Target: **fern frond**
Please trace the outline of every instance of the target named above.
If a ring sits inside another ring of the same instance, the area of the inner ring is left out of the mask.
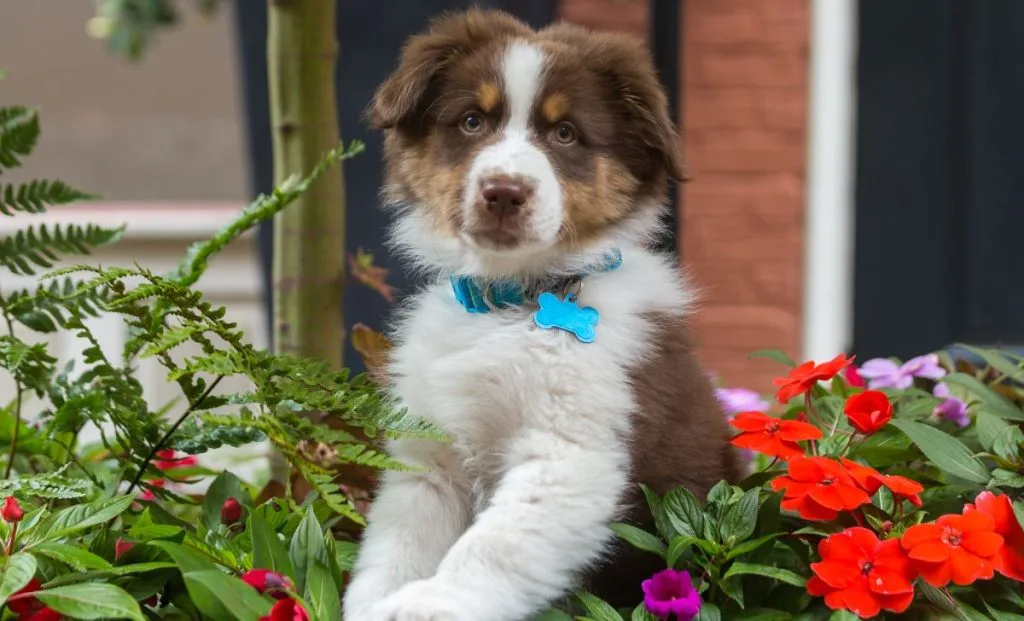
[[[61,255],[89,255],[93,248],[109,244],[118,240],[123,233],[124,227],[110,229],[90,224],[84,226],[73,224],[63,225],[57,224],[50,227],[44,225],[28,227],[0,241],[0,264],[17,274],[24,275],[33,275],[37,272],[34,266],[51,268]]]
[[[337,513],[363,526],[366,522],[364,516],[357,510],[352,500],[344,494],[338,484],[334,481],[335,475],[313,466],[306,462],[300,461],[295,464],[301,475],[319,495],[321,500]]]
[[[50,356],[45,343],[39,343],[30,345],[12,336],[0,336],[0,367],[6,368],[14,377],[27,387],[33,390],[41,397],[46,393],[55,370],[56,358]]]
[[[74,307],[87,317],[98,317],[109,299],[109,292],[102,287],[80,290],[77,282],[69,276],[59,280],[55,279],[39,285],[33,293],[29,288],[12,292],[7,299],[7,308],[16,320],[32,330],[43,333],[53,333],[59,328],[69,328],[69,308]]]
[[[96,197],[73,188],[64,182],[55,180],[34,180],[20,185],[0,185],[0,213],[9,216],[14,216],[16,211],[35,214],[46,212],[48,206],[54,206],[67,204],[82,200],[92,199]]]
[[[20,106],[0,107],[0,172],[22,165],[19,158],[28,155],[34,148],[40,132],[38,117],[35,110]]]
[[[24,498],[62,499],[75,499],[84,497],[90,494],[92,490],[91,483],[85,479],[77,479],[68,477],[64,474],[70,465],[66,464],[56,471],[37,475],[4,480],[0,481],[0,496],[18,496]]]

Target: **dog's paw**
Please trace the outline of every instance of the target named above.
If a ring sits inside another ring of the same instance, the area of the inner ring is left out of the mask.
[[[474,621],[474,616],[468,612],[462,602],[458,591],[435,580],[429,579],[409,583],[392,595],[379,602],[373,610],[373,621]]]

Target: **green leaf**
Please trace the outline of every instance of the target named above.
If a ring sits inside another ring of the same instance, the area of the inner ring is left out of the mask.
[[[553,608],[551,608],[541,613],[532,619],[530,621],[573,621],[572,616],[560,610]]]
[[[75,534],[96,525],[104,523],[116,518],[129,508],[135,500],[134,494],[110,499],[103,499],[86,504],[73,506],[62,510],[49,519],[45,526],[40,527],[34,538],[38,538],[42,541],[51,541]]]
[[[728,506],[721,523],[721,536],[724,541],[729,541],[732,537],[737,541],[743,541],[752,535],[756,527],[759,506],[760,490],[755,488],[745,492],[739,502]]]
[[[1007,425],[999,434],[993,443],[992,451],[999,456],[1012,462],[1016,462],[1021,452],[1021,448],[1024,443],[1024,432],[1017,426]]]
[[[146,621],[138,604],[127,592],[115,585],[89,582],[43,590],[36,593],[35,597],[44,604],[57,612],[74,619],[125,619]]]
[[[271,607],[271,603],[243,581],[220,570],[215,569],[184,573],[185,584],[194,604],[207,618],[219,620],[258,621],[260,617],[267,615]]]
[[[287,550],[278,535],[256,511],[250,513],[247,530],[252,541],[253,567],[271,570],[289,577],[294,581],[298,581]]]
[[[786,354],[780,350],[774,349],[769,349],[767,350],[760,350],[756,351],[749,356],[750,359],[765,358],[779,363],[791,368],[797,366],[795,362]]]
[[[972,376],[964,373],[953,373],[943,377],[943,382],[960,386],[978,398],[982,403],[984,408],[1000,418],[1020,421],[1024,421],[1024,412],[1004,397],[992,390],[987,386]]]
[[[932,426],[907,420],[892,419],[891,424],[904,432],[936,467],[956,477],[980,484],[988,483],[989,472],[983,463],[962,443],[957,439]]]
[[[1013,501],[1013,510],[1019,525],[1024,529],[1024,499]]]
[[[671,523],[668,519],[663,500],[651,489],[645,485],[640,485],[643,492],[655,522],[656,529],[663,539],[669,540],[679,534],[672,527]]]
[[[755,550],[768,543],[773,541],[782,535],[782,533],[774,533],[754,539],[744,541],[730,549],[725,558],[727,561]]]
[[[739,562],[734,562],[724,576],[722,580],[727,580],[735,576],[744,575],[757,575],[767,577],[788,584],[798,587],[805,587],[807,579],[799,575],[792,571],[772,566]]]
[[[320,561],[314,560],[308,569],[306,582],[305,597],[312,607],[315,618],[325,621],[340,620],[342,616],[340,600],[340,585],[336,585],[330,572]]]
[[[244,491],[241,481],[231,472],[223,471],[211,482],[203,501],[203,519],[208,529],[215,531],[221,522],[221,510],[224,504],[229,498],[233,498],[247,508],[251,508],[252,502],[250,495]]]
[[[75,545],[49,542],[32,547],[33,552],[43,555],[68,565],[78,571],[101,570],[110,570],[114,567],[101,557]]]
[[[675,567],[680,557],[691,547],[695,545],[707,553],[708,556],[714,556],[719,550],[718,545],[714,542],[698,538],[687,536],[678,536],[673,539],[668,548],[666,559],[669,567]]]
[[[18,186],[9,184],[4,186],[0,183],[0,213],[12,217],[17,211],[36,214],[45,212],[48,204],[52,206],[66,204],[95,197],[77,190],[60,181],[50,180],[33,180]]]
[[[0,582],[0,605],[7,601],[9,597],[27,585],[35,575],[37,567],[36,559],[28,553],[16,553],[10,557],[0,571],[2,571]]]
[[[152,541],[147,544],[156,547],[168,553],[176,564],[182,574],[217,570],[217,566],[212,558],[201,552],[181,544],[175,543],[168,541]]]
[[[677,533],[681,535],[707,539],[714,539],[712,531],[698,500],[690,491],[683,487],[677,487],[669,492],[663,499],[664,507],[668,520]]]
[[[696,619],[696,621],[722,621],[721,610],[714,604],[706,601],[702,606],[699,614]]]
[[[641,602],[632,612],[630,621],[658,621],[658,618],[653,615],[650,611],[646,609],[645,605]]]
[[[1011,380],[1018,381],[1024,379],[1024,369],[1016,365],[1001,353],[997,350],[990,350],[976,347],[966,344],[959,344],[958,342],[955,346],[966,350],[982,358],[990,367]]]
[[[351,541],[334,541],[335,549],[336,561],[340,570],[347,572],[352,570],[358,555],[359,545]]]
[[[846,610],[839,610],[833,612],[829,617],[829,621],[859,621],[859,617],[853,613]]]
[[[311,506],[309,506],[291,539],[289,553],[295,572],[295,581],[297,592],[303,592],[306,587],[307,573],[315,564],[326,564],[327,560],[323,530]],[[340,590],[341,585],[337,585],[335,590]]]
[[[621,615],[610,605],[594,595],[585,591],[580,591],[575,594],[576,598],[594,621],[624,621]]]
[[[979,441],[985,450],[991,452],[994,444],[1003,430],[1010,426],[1001,419],[987,411],[980,411],[976,417],[975,422]]]
[[[656,554],[662,558],[665,558],[666,552],[666,546],[659,538],[641,529],[631,525],[622,523],[610,524],[610,528],[622,539],[638,549],[644,551]]]
[[[789,621],[793,619],[793,615],[785,611],[762,608],[756,609],[746,610],[736,617],[736,621]]]
[[[111,570],[113,574],[119,576],[128,575],[132,575],[167,569],[175,569],[180,568],[178,564],[166,562],[147,562],[128,565],[116,566]]]

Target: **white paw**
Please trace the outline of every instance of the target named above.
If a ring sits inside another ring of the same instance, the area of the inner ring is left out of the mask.
[[[473,614],[467,609],[461,599],[458,591],[434,579],[416,581],[408,584],[380,602],[373,608],[372,615],[373,621],[477,621]]]

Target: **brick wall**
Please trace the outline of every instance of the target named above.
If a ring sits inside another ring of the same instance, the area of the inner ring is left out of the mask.
[[[683,13],[682,64],[682,123],[688,170],[694,180],[682,188],[683,212],[680,237],[686,265],[704,291],[704,302],[695,324],[703,362],[729,384],[767,390],[779,367],[769,362],[748,360],[749,353],[758,349],[779,348],[798,356],[800,345],[805,149],[806,134],[809,15],[808,0],[685,0]],[[646,33],[647,3],[641,0],[562,0],[562,17],[594,27],[626,30],[642,35]]]

